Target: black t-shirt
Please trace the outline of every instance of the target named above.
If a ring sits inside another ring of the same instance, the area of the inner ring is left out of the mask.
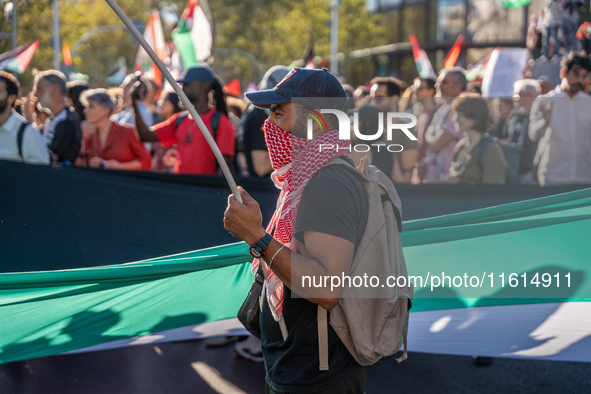
[[[56,125],[53,139],[48,148],[55,154],[59,156],[58,162],[62,162],[68,160],[70,164],[74,164],[79,153],[81,145],[81,136],[80,119],[77,113],[68,108],[63,110],[66,114],[65,118]]]
[[[251,153],[255,150],[261,150],[268,151],[262,129],[265,121],[269,116],[265,110],[256,107],[248,112],[245,117],[243,125],[243,145],[249,173],[251,177],[259,177],[254,170]],[[268,174],[263,175],[267,176]]]
[[[285,287],[283,313],[289,333],[287,340],[283,341],[278,322],[273,319],[266,298],[260,316],[262,336],[262,345],[267,373],[266,381],[273,390],[281,392],[300,393],[308,393],[327,389],[339,383],[357,364],[330,325],[328,327],[329,371],[319,371],[317,317],[317,305],[297,296],[293,296],[289,288]],[[323,168],[309,181],[303,193],[298,214],[298,222],[296,226],[296,238],[303,243],[303,231],[316,231],[340,237],[354,243],[356,249],[362,238],[367,224],[369,209],[369,202],[367,194],[359,178],[352,171],[338,165]],[[352,166],[354,163],[347,159]]]

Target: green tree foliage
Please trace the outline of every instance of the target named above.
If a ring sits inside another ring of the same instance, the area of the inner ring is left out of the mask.
[[[32,82],[32,69],[43,70],[53,68],[53,4],[51,0],[18,0],[17,13],[18,46],[40,39],[40,44],[25,74],[19,77],[23,86],[30,86]],[[123,30],[100,33],[92,37],[84,44],[79,46],[73,60],[75,68],[80,72],[91,75],[91,83],[96,83],[103,78],[120,56],[126,56],[128,67],[132,67],[139,43],[131,41],[131,36]],[[61,44],[67,44],[72,48],[82,35],[98,27],[110,25],[122,25],[122,23],[104,0],[61,0],[59,4],[60,10],[60,26]],[[180,15],[186,4],[186,0],[171,0],[164,2],[153,0],[117,0],[118,4],[132,20],[145,24],[149,19],[152,10],[175,6]],[[0,53],[10,50],[12,46],[12,40],[0,40]],[[11,22],[3,19],[0,23],[0,32],[11,32]]]
[[[330,0],[209,0],[215,19],[216,47],[237,49],[248,53],[256,58],[265,69],[277,64],[290,64],[293,60],[301,58],[308,41],[309,29],[313,31],[315,56],[330,58]],[[73,60],[76,71],[91,75],[91,83],[96,83],[103,78],[120,56],[126,56],[128,67],[132,67],[138,46],[124,30],[109,30],[95,34],[84,43],[77,45]],[[18,46],[40,39],[40,45],[26,73],[20,77],[24,86],[30,85],[32,81],[31,69],[48,69],[53,67],[52,25],[53,9],[51,0],[18,0]],[[342,0],[340,8],[339,33],[339,51],[347,55],[350,51],[387,43],[386,29],[379,15],[368,15],[365,6],[365,0]],[[110,25],[122,25],[120,21],[104,0],[60,0],[61,44],[67,44],[72,48],[82,35],[98,27]],[[132,20],[146,24],[153,8],[180,15],[188,0],[117,0],[120,6]],[[244,83],[257,82],[259,73],[250,60],[244,57],[220,53],[216,58],[216,69],[222,69],[225,79],[244,78]],[[374,62],[371,58],[355,60],[347,58],[340,70],[353,83],[363,82],[375,74]],[[3,19],[0,23],[0,32],[11,32],[11,22]],[[0,53],[10,50],[12,44],[10,40],[0,40]],[[169,40],[171,27],[165,27],[165,34]]]
[[[308,41],[309,29],[312,29],[315,55],[330,58],[330,0],[302,0],[297,2],[284,0],[224,0],[220,1],[210,0],[216,21],[216,46],[226,48],[238,48],[256,57],[266,69],[276,64],[289,65],[293,60],[301,58]],[[342,0],[339,12],[339,51],[347,55],[350,51],[387,43],[385,29],[381,22],[381,15],[368,15],[365,6],[365,0]],[[356,83],[363,82],[372,76],[374,66],[372,59],[353,60],[346,58],[344,71],[346,79]]]

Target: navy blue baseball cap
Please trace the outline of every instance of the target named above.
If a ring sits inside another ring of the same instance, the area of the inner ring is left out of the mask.
[[[289,102],[294,98],[311,98],[316,97],[321,98],[330,97],[347,99],[347,95],[337,78],[333,75],[325,68],[320,70],[316,69],[294,68],[272,89],[246,93],[246,97],[251,103],[257,107],[265,109],[269,109],[272,104],[279,104]]]
[[[183,83],[195,81],[200,81],[208,83],[215,83],[215,73],[211,68],[207,66],[198,65],[186,69],[181,77],[177,82],[179,83]]]

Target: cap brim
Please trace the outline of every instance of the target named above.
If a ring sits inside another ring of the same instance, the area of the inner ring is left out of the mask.
[[[277,104],[289,102],[291,101],[291,98],[285,96],[279,93],[273,89],[268,90],[264,90],[255,92],[249,92],[245,94],[246,98],[255,106],[264,109],[269,109],[272,104]]]
[[[179,79],[181,80],[176,80],[177,83],[185,83],[197,81],[209,83],[214,83],[215,79],[214,81],[209,81],[201,79]]]

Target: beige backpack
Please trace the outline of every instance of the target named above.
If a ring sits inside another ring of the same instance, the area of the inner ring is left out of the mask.
[[[407,358],[407,338],[409,310],[413,295],[413,287],[407,280],[398,282],[403,287],[391,287],[384,283],[389,276],[408,278],[400,237],[402,228],[400,199],[390,179],[374,166],[370,166],[371,160],[365,156],[357,170],[343,159],[333,158],[326,165],[343,165],[356,173],[363,181],[369,200],[369,215],[366,229],[352,262],[350,276],[379,276],[380,284],[376,287],[346,287],[337,306],[330,311],[330,324],[357,362],[363,366],[372,365],[383,357],[395,354],[404,344],[404,351],[398,362]],[[328,370],[328,326],[327,311],[319,305],[318,312],[319,354],[320,370]]]

